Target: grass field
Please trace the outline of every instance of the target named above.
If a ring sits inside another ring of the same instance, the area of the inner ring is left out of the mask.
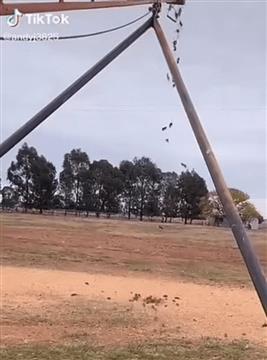
[[[28,360],[44,360],[48,359],[59,360],[88,360],[92,359],[103,360],[123,360],[127,359],[136,360],[152,360],[156,359],[187,360],[205,360],[210,359],[233,360],[241,359],[252,360],[266,359],[266,354],[264,349],[258,349],[249,346],[245,343],[241,342],[235,342],[227,344],[217,341],[206,341],[200,344],[187,342],[181,342],[177,344],[152,344],[132,346],[131,347],[114,349],[107,351],[105,349],[89,347],[84,345],[78,346],[68,346],[51,348],[42,346],[26,347],[20,347],[8,349],[0,350],[1,360],[19,359]]]
[[[233,240],[232,233],[227,229],[199,226],[186,226],[175,224],[166,224],[162,231],[156,223],[145,223],[122,221],[66,218],[14,215],[6,215],[1,217],[4,235],[3,248],[3,260],[6,265],[22,266],[77,271],[82,271],[110,273],[141,273],[172,277],[203,283],[221,283],[250,285],[250,280],[238,250],[233,248]],[[266,237],[266,232],[260,231],[250,232],[254,245],[264,267],[267,268]]]
[[[104,359],[247,359],[266,359],[267,333],[264,315],[249,279],[239,252],[235,247],[230,230],[210,227],[175,224],[164,224],[162,230],[154,221],[145,223],[111,220],[31,215],[1,214],[2,281],[1,294],[1,359],[21,359],[25,360],[40,359]],[[265,269],[267,265],[266,231],[251,231],[250,235],[258,255]]]

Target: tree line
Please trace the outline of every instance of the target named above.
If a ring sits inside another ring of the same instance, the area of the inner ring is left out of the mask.
[[[185,223],[212,215],[218,216],[223,214],[222,206],[215,193],[209,193],[204,179],[194,170],[188,170],[184,164],[185,170],[178,174],[174,172],[164,172],[148,157],[135,158],[131,161],[123,160],[118,167],[114,166],[107,160],[95,160],[91,162],[87,153],[79,149],[74,149],[64,155],[62,169],[58,175],[55,166],[42,155],[39,155],[35,148],[24,143],[17,153],[16,160],[11,162],[7,172],[7,179],[10,185],[5,187],[1,190],[2,198],[2,208],[9,208],[22,207],[26,213],[29,209],[39,209],[40,213],[48,209],[58,209],[73,210],[77,213],[84,211],[88,217],[89,212],[94,212],[98,218],[102,212],[108,215],[122,213],[130,219],[133,214],[142,221],[144,216],[160,216],[166,221],[176,217],[182,218]],[[242,203],[247,202],[249,197],[240,191]],[[254,207],[252,216],[259,216]],[[220,211],[215,215],[216,206]]]

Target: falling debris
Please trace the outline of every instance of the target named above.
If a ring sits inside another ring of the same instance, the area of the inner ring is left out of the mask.
[[[180,38],[180,34],[183,27],[183,23],[181,19],[183,9],[179,5],[179,7],[172,5],[171,4],[168,8],[167,14],[167,18],[172,21],[175,25],[174,26],[174,38],[172,42],[173,49],[174,53],[178,51],[178,45]],[[175,63],[179,64],[180,62],[180,56],[178,56]],[[176,87],[176,86],[172,80],[172,88]]]
[[[163,230],[164,229],[163,226],[159,225],[159,229]]]
[[[141,294],[137,293],[135,293],[133,297],[129,299],[129,302],[139,301],[137,300],[141,299]]]
[[[185,163],[181,163],[181,167],[182,166],[185,168],[187,168],[187,165]]]
[[[173,122],[171,122],[167,125],[162,127],[161,130],[164,131],[166,131],[169,127],[169,129],[172,128],[173,124]],[[165,138],[165,140],[168,144],[169,142],[169,138],[167,138],[169,137]]]
[[[163,299],[150,295],[143,299],[143,302],[148,305],[151,304],[158,306],[159,305],[163,302]]]
[[[172,22],[176,23],[176,19],[172,18],[169,14],[167,16]]]
[[[168,73],[167,74],[167,80],[170,81],[170,77]]]

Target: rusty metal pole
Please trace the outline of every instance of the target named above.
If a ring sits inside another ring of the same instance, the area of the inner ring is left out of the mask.
[[[193,104],[187,89],[184,83],[175,60],[164,33],[155,15],[154,22],[154,28],[173,79],[192,128],[208,168],[217,192],[223,205],[225,213],[245,263],[266,315],[267,315],[267,284],[261,266],[243,225],[228,188],[225,181],[221,170],[212,149]]]
[[[32,13],[40,13],[47,12],[64,11],[85,10],[96,9],[117,8],[135,6],[148,5],[152,5],[159,1],[162,3],[177,5],[184,5],[185,0],[110,0],[88,1],[67,1],[59,0],[58,2],[52,1],[48,2],[38,1],[31,3],[27,2],[5,3],[1,0],[0,3],[0,16],[11,15],[13,14],[15,9],[17,9],[23,13],[27,14]]]
[[[71,97],[76,93],[109,64],[133,43],[149,29],[153,24],[153,19],[152,17],[143,24],[112,50],[104,57],[60,94],[22,126],[2,143],[0,145],[0,158],[4,155],[20,141],[31,132],[60,107]]]

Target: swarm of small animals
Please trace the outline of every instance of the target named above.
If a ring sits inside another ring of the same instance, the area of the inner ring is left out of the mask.
[[[173,122],[170,122],[168,126],[163,126],[161,130],[164,132],[168,129],[172,128],[173,124]],[[169,142],[169,137],[165,138],[165,140],[168,144]]]
[[[175,24],[175,27],[174,38],[172,42],[173,50],[175,54],[176,52],[176,63],[179,64],[180,62],[180,56],[178,55],[177,54],[179,39],[183,24],[181,20],[182,11],[182,7],[178,7],[174,5],[170,4],[168,10],[167,14],[167,18]],[[176,86],[174,81],[171,76],[167,72],[167,80],[172,83],[172,87]]]

